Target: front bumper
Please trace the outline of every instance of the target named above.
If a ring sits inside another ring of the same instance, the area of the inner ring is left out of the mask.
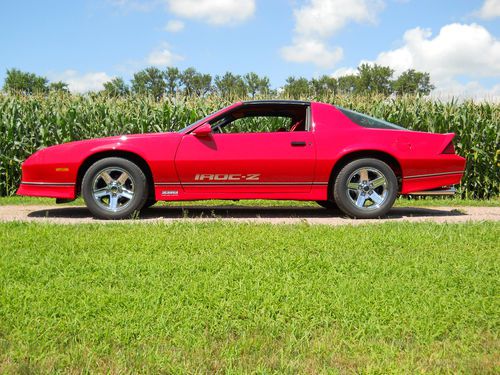
[[[47,183],[21,182],[20,186],[16,193],[18,195],[25,196],[44,197],[55,198],[70,199],[74,199],[76,194],[75,185],[74,183]]]

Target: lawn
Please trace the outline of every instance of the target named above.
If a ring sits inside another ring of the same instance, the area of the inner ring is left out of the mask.
[[[63,225],[16,223],[0,223],[0,372],[39,373],[208,373],[218,372],[301,373],[497,373],[500,369],[500,300],[499,253],[500,223],[494,222],[461,224],[403,223],[337,227],[298,225],[269,225],[239,224],[217,221],[210,223]]]

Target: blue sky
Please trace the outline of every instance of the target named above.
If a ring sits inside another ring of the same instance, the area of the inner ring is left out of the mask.
[[[274,87],[280,87],[288,76],[316,77],[322,74],[335,75],[352,72],[361,62],[375,62],[393,67],[397,73],[411,67],[429,72],[440,93],[481,97],[500,98],[500,0],[210,0],[68,0],[24,1],[3,1],[0,14],[0,81],[4,79],[6,69],[13,67],[68,82],[73,92],[100,88],[103,82],[115,76],[131,79],[133,73],[149,65],[165,66],[190,67],[215,75],[230,71],[241,74],[252,71],[269,76]]]

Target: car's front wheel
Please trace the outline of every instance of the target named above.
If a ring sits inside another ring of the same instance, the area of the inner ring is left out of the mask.
[[[108,157],[100,160],[96,162],[87,170],[82,181],[82,195],[87,206],[94,216],[103,219],[121,219],[130,218],[135,212],[139,212],[145,204],[148,195],[147,180],[142,170],[134,163],[126,159],[115,157]]]
[[[357,218],[375,218],[383,216],[388,212],[393,205],[398,193],[398,184],[396,176],[393,170],[387,164],[380,160],[369,158],[364,158],[353,161],[344,166],[338,174],[333,187],[334,199],[340,209],[349,216]]]

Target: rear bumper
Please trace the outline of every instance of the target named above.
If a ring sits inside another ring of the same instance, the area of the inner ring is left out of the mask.
[[[75,185],[74,183],[56,183],[34,182],[21,182],[20,186],[16,193],[18,195],[25,196],[44,197],[57,198],[70,199],[74,199],[76,194]]]
[[[453,171],[449,172],[424,175],[405,177],[403,179],[401,194],[414,194],[429,191],[442,191],[449,187],[460,183],[463,175],[463,171]]]

